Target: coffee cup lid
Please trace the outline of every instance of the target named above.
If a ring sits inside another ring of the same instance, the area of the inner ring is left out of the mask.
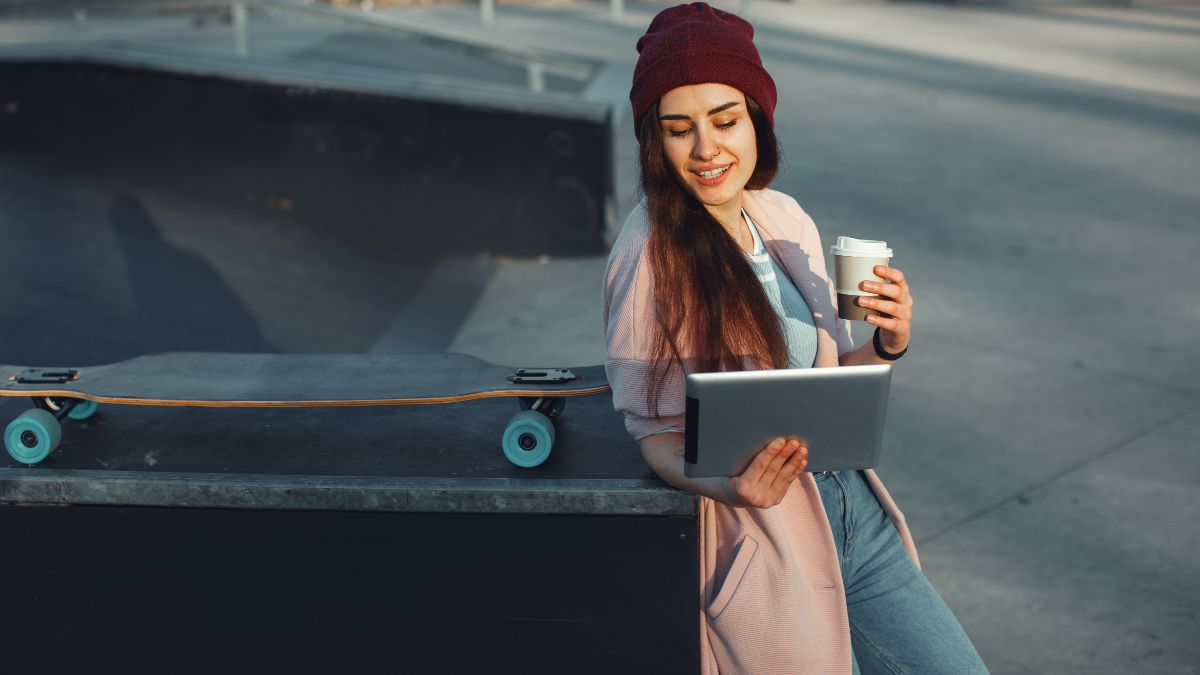
[[[832,255],[859,257],[884,257],[891,258],[894,254],[885,241],[858,239],[846,236],[839,236],[836,243],[830,249]]]

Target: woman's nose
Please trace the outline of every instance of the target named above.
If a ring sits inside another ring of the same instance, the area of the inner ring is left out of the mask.
[[[693,154],[696,159],[707,162],[719,153],[719,149],[713,138],[709,134],[696,133],[696,141],[693,150]]]

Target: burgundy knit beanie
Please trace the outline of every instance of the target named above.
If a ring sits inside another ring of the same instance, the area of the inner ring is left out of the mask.
[[[751,97],[764,109],[773,130],[773,115],[777,100],[776,85],[763,67],[760,56],[753,42],[753,28],[748,22],[733,14],[714,8],[702,1],[667,8],[654,17],[646,32],[637,42],[639,57],[635,67],[630,97],[636,130],[642,117],[659,97],[677,87],[691,84],[718,83],[734,87]]]

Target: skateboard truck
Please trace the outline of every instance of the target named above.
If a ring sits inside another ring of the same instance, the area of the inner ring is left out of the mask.
[[[27,369],[25,373],[14,378],[17,383],[24,384],[63,384],[77,379],[77,370],[71,369]]]
[[[560,384],[576,380],[577,376],[569,370],[565,369],[517,369],[516,373],[508,375],[506,379],[512,383],[533,384]]]

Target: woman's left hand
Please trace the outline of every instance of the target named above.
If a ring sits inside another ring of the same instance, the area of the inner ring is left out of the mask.
[[[909,345],[910,333],[914,302],[902,271],[896,268],[879,265],[874,267],[874,272],[877,276],[892,281],[889,283],[865,281],[859,286],[863,290],[883,297],[877,298],[860,297],[858,304],[880,314],[868,314],[867,321],[879,328],[881,344],[887,353],[896,354],[903,352]]]

